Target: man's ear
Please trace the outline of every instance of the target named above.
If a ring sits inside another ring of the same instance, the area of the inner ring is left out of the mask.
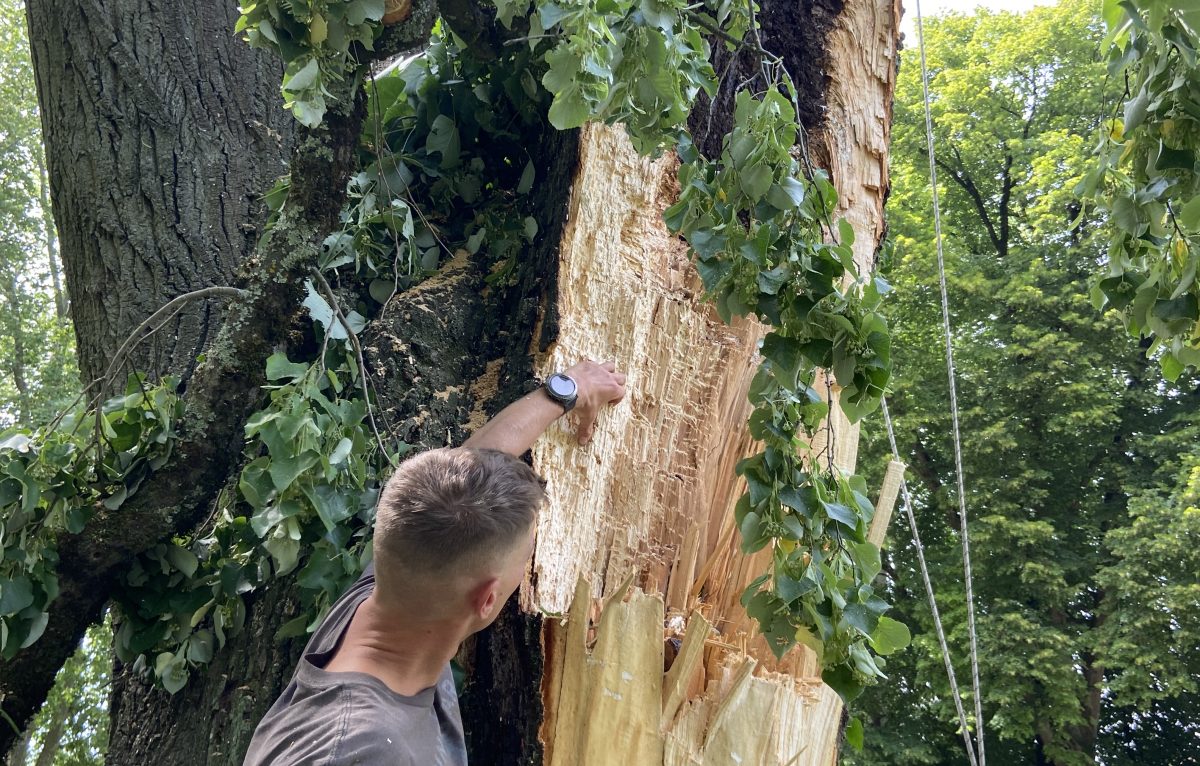
[[[481,583],[476,588],[472,602],[473,610],[476,616],[483,620],[489,620],[498,606],[500,582],[499,578],[493,577]]]

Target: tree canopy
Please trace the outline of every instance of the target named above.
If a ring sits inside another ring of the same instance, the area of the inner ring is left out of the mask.
[[[1096,4],[1062,3],[1021,14],[988,12],[926,20],[925,26],[964,446],[964,468],[974,564],[985,724],[991,757],[999,762],[1073,764],[1117,761],[1135,751],[1164,764],[1179,756],[1178,739],[1160,736],[1155,727],[1127,725],[1120,736],[1109,736],[1122,721],[1149,721],[1196,705],[1195,642],[1185,627],[1195,610],[1194,526],[1184,510],[1199,398],[1194,376],[1163,377],[1148,340],[1125,335],[1116,312],[1099,313],[1089,304],[1086,285],[1106,253],[1116,224],[1096,208],[1081,209],[1074,190],[1092,166],[1091,146],[1122,86],[1104,73],[1104,24]],[[896,384],[890,398],[951,646],[965,679],[966,625],[941,327],[919,61],[912,49],[905,54],[897,90],[890,211],[895,254],[888,270],[898,289],[890,307],[897,347]],[[867,701],[867,748],[856,763],[947,763],[961,760],[956,720],[911,548],[896,548],[889,561],[898,603],[917,635],[888,687]],[[1161,723],[1160,732],[1187,725],[1182,717]],[[875,455],[887,445],[874,435]]]

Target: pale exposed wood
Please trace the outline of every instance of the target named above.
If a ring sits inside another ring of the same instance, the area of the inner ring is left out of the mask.
[[[727,687],[709,722],[704,742],[704,751],[708,751],[710,747],[724,732],[725,727],[733,720],[739,718],[739,713],[757,663],[752,658],[745,658],[727,683]],[[730,747],[731,743],[721,742],[725,747],[717,752],[722,752],[727,748],[736,753],[736,747]]]
[[[692,680],[696,672],[700,668],[706,639],[711,628],[710,623],[699,613],[693,613],[688,623],[686,633],[679,653],[666,676],[663,687],[663,702],[660,728],[666,730],[686,698]]]
[[[893,460],[889,462],[875,507],[875,513],[868,534],[868,540],[878,545],[882,545],[893,513],[903,479],[905,469],[905,465],[898,461]]]
[[[662,703],[663,655],[661,636],[664,612],[662,599],[635,590],[628,601],[613,600],[602,611],[595,647],[589,651],[581,642],[588,622],[585,609],[573,607],[568,627],[566,664],[559,693],[554,748],[548,759],[551,766],[657,764],[662,762],[663,738],[658,729]],[[630,637],[658,636],[658,640],[630,640]],[[582,596],[588,591],[582,581],[578,593]]]
[[[700,524],[693,524],[688,532],[672,567],[666,595],[667,606],[670,611],[683,611],[689,606],[689,595],[696,573],[695,569],[700,547],[701,528]]]
[[[628,375],[628,396],[601,418],[590,446],[580,449],[566,428],[553,430],[534,448],[534,463],[550,480],[547,510],[539,519],[534,585],[522,589],[523,606],[558,613],[565,612],[578,577],[588,578],[596,595],[607,594],[630,573],[672,564],[688,530],[699,522],[703,535],[713,536],[708,519],[725,517],[736,500],[734,466],[751,448],[744,424],[750,408],[745,393],[756,366],[756,345],[763,328],[746,320],[727,327],[698,296],[699,284],[682,243],[666,231],[660,215],[677,194],[674,158],[653,161],[638,158],[621,129],[587,125],[582,132],[580,169],[573,188],[560,252],[559,340],[538,368],[542,375],[567,366],[579,358],[614,359]]]
[[[756,347],[764,328],[749,320],[726,327],[698,297],[699,285],[682,243],[665,231],[660,214],[677,196],[672,157],[652,162],[637,157],[620,129],[589,125],[582,130],[579,169],[569,200],[569,219],[561,241],[557,341],[537,366],[544,375],[582,358],[613,359],[628,375],[628,397],[603,415],[590,447],[579,449],[567,429],[555,430],[534,447],[534,465],[550,480],[548,508],[540,518],[532,578],[522,588],[522,606],[570,616],[565,627],[555,623],[546,629],[545,738],[550,766],[572,764],[632,766],[734,764],[827,766],[836,759],[841,700],[819,681],[821,670],[813,653],[800,647],[777,662],[738,602],[744,587],[769,567],[770,550],[743,556],[731,519],[733,506],[745,487],[733,472],[738,460],[756,450],[743,425],[750,409],[745,394],[757,363]],[[883,230],[882,208],[887,186],[888,111],[894,79],[899,5],[889,0],[848,0],[829,36],[828,128],[813,135],[815,151],[839,190],[839,211],[855,228],[855,262],[869,274]],[[854,470],[859,428],[847,422],[835,403],[829,431],[822,430],[815,445],[838,469]],[[662,672],[664,634],[683,641],[670,672]],[[634,589],[626,601],[619,585],[631,579],[657,589],[665,585],[665,598]],[[837,382],[820,380],[816,389],[836,399]],[[602,615],[593,614],[596,599],[608,596]],[[885,485],[880,508],[895,501]],[[595,630],[595,647],[587,647],[588,631]]]

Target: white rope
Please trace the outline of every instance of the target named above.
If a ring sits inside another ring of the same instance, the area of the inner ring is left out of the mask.
[[[964,578],[967,607],[967,620],[976,724],[976,748],[979,766],[985,766],[984,731],[978,664],[978,654],[967,514],[956,385],[956,377],[953,357],[941,223],[929,89],[929,80],[920,0],[915,0],[923,91],[927,144],[935,228],[935,235],[950,402],[960,523],[960,535],[963,554]]]
[[[960,725],[960,729],[971,766],[978,766],[974,747],[971,740],[969,723],[962,704],[961,695],[928,569],[906,480],[902,476],[900,485],[904,512],[907,517],[927,598],[931,611],[934,624]],[[893,458],[896,462],[903,463],[898,450],[892,422],[886,400],[882,399],[881,406]]]

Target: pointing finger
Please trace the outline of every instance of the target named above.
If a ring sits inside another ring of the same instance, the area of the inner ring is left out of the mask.
[[[590,441],[596,416],[596,412],[590,408],[579,411],[578,415],[577,440],[580,445],[585,445]]]

